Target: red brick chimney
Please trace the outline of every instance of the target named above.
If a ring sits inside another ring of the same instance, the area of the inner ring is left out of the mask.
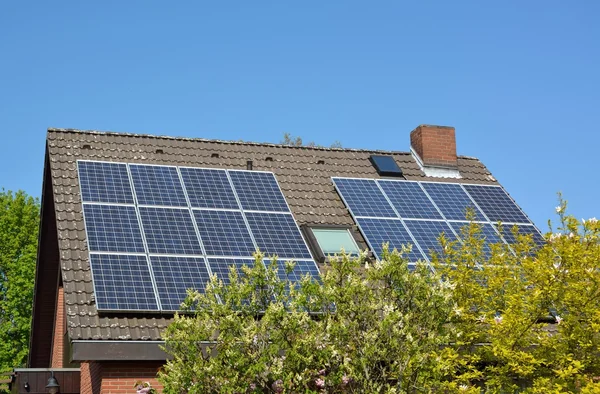
[[[414,152],[418,155],[424,166],[443,167],[457,169],[457,159],[456,148],[455,131],[454,127],[429,125],[420,125],[410,133],[411,142],[411,146]]]

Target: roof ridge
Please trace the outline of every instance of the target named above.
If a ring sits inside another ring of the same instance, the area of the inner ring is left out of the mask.
[[[227,140],[211,139],[195,137],[174,137],[170,136],[121,132],[77,129],[69,128],[57,128],[51,127],[46,130],[49,132],[58,132],[82,134],[103,135],[111,136],[134,137],[140,137],[181,141],[192,141],[240,145],[260,146],[286,148],[299,149],[319,150],[326,151],[337,151],[342,152],[346,151],[357,152],[366,152],[383,153],[401,155],[410,155],[409,151],[395,151],[371,149],[322,147],[318,146],[298,146],[274,143],[245,141],[241,140]]]

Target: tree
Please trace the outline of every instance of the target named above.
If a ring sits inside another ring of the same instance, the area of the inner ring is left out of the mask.
[[[331,260],[325,272],[316,281],[307,277],[295,284],[284,275],[279,279],[276,261],[265,267],[259,254],[253,267],[244,267],[240,273],[232,267],[227,284],[212,277],[204,294],[190,292],[185,304],[187,312],[177,316],[164,333],[166,349],[173,357],[159,374],[167,393],[322,393],[511,392],[600,392],[600,223],[595,219],[580,222],[565,214],[566,204],[558,206],[560,224],[557,232],[547,237],[548,243],[540,249],[529,236],[518,235],[516,228],[501,231],[512,231],[518,242],[510,249],[503,243],[487,249],[480,225],[473,222],[462,230],[462,242],[451,242],[442,234],[439,240],[444,253],[433,257],[433,271],[421,263],[411,272],[404,257],[407,250],[385,252],[381,261],[373,263],[343,255]],[[287,263],[285,272],[289,273],[292,265]]]
[[[25,364],[28,349],[32,309],[39,222],[39,201],[29,196],[23,191],[13,192],[1,190],[0,195],[0,371]]]
[[[297,147],[307,146],[308,147],[323,147],[322,145],[318,145],[313,141],[306,143],[303,142],[302,138],[297,136],[293,136],[289,133],[284,133],[283,139],[280,142],[280,144],[285,145]],[[342,145],[340,141],[334,141],[330,146],[330,148],[342,148]]]

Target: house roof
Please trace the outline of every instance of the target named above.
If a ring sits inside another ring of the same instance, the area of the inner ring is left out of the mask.
[[[392,155],[408,180],[429,180],[445,182],[463,182],[485,184],[498,184],[489,171],[477,158],[458,156],[458,168],[462,179],[426,177],[412,154],[407,152],[311,147],[296,147],[273,144],[169,137],[52,128],[48,130],[47,143],[46,182],[51,182],[52,202],[45,198],[43,218],[47,220],[55,213],[60,269],[60,279],[63,283],[67,329],[70,340],[159,340],[161,331],[170,323],[171,315],[101,315],[96,309],[87,249],[77,171],[76,160],[90,160],[234,169],[246,169],[247,161],[252,160],[254,170],[273,171],[294,215],[299,224],[355,225],[351,217],[333,186],[330,177],[380,178],[369,160],[370,154],[381,153]]]

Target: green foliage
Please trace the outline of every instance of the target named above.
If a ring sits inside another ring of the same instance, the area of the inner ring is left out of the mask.
[[[39,202],[22,191],[14,193],[2,190],[0,194],[0,370],[23,366],[26,360],[29,341],[32,307],[39,220]]]
[[[284,133],[283,139],[280,142],[280,144],[285,145],[297,147],[307,146],[308,147],[323,147],[322,145],[318,145],[313,141],[306,143],[303,142],[302,138],[297,136],[293,136],[289,133]],[[342,144],[338,141],[334,141],[330,146],[330,148],[342,148]]]
[[[600,223],[595,219],[579,221],[565,214],[566,203],[557,208],[561,224],[547,236],[548,244],[538,250],[529,236],[521,236],[511,229],[518,242],[511,251],[505,244],[493,245],[488,255],[480,226],[474,222],[462,230],[462,242],[449,242],[442,234],[440,241],[444,253],[433,258],[433,272],[422,263],[411,273],[404,257],[406,250],[385,252],[381,262],[370,263],[343,255],[331,260],[319,281],[306,278],[296,284],[278,278],[275,260],[266,268],[257,254],[255,264],[239,272],[231,268],[229,286],[212,277],[205,294],[190,292],[185,304],[188,312],[177,316],[164,333],[166,349],[173,357],[159,375],[167,393],[378,393],[456,392],[477,393],[529,392],[533,393],[600,392]]]

